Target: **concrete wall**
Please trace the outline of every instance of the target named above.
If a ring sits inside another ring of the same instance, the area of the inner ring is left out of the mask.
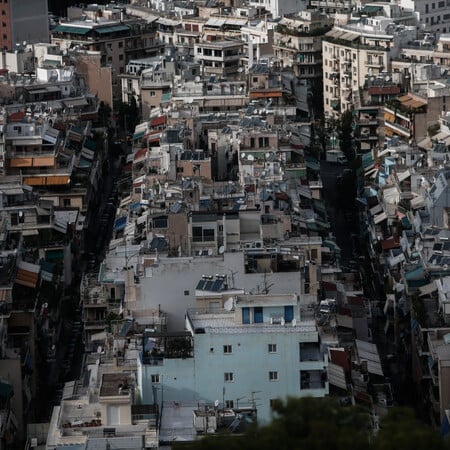
[[[83,78],[88,86],[89,92],[98,96],[100,102],[102,101],[106,104],[113,106],[112,77],[111,67],[101,67],[101,57],[100,53],[91,54],[87,53],[85,54],[78,54],[75,60],[76,73]]]
[[[49,31],[48,8],[47,0],[10,0],[10,10],[12,46],[16,43],[21,43],[26,40],[28,43],[45,42],[49,42]]]

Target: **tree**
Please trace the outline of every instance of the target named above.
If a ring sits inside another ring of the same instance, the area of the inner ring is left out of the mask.
[[[229,449],[262,450],[266,449],[289,450],[303,449],[308,450],[317,450],[321,449],[332,450],[366,450],[369,443],[368,425],[370,420],[367,412],[357,407],[342,407],[337,401],[330,399],[300,398],[290,398],[284,402],[280,400],[275,401],[273,407],[273,422],[269,425],[261,426],[257,424],[246,432],[244,436],[223,435],[219,438],[211,436],[189,445],[188,448],[193,450],[222,449]]]
[[[424,449],[429,450],[443,450],[449,447],[448,442],[443,441],[439,435],[438,432],[420,422],[414,418],[412,411],[406,408],[395,408],[390,410],[388,415],[382,419],[380,428],[373,446],[374,450],[412,450],[410,449],[420,450]]]
[[[444,450],[449,448],[436,432],[417,421],[410,410],[399,408],[390,409],[388,414],[381,422],[381,428],[376,435],[371,426],[371,419],[367,410],[357,406],[341,406],[339,402],[333,399],[301,398],[290,398],[286,401],[276,400],[273,406],[273,419],[271,424],[263,426],[256,424],[242,435],[235,436],[228,433],[210,436],[188,444],[173,444],[174,449],[182,448],[192,450],[342,450]]]

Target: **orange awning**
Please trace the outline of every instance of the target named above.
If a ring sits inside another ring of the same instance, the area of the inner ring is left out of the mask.
[[[18,269],[15,282],[18,284],[28,287],[34,288],[36,287],[39,276],[39,274],[22,269]]]
[[[31,158],[12,158],[10,161],[10,167],[14,168],[15,167],[32,167],[33,161],[33,159]]]
[[[24,179],[24,183],[28,185],[33,186],[45,185],[46,183],[46,178],[44,177],[25,177]]]
[[[389,121],[391,122],[395,122],[395,115],[391,113],[387,112],[385,112],[384,115],[384,119]]]
[[[70,177],[68,176],[48,176],[46,182],[47,185],[66,185],[69,183],[70,179]]]
[[[54,162],[55,158],[53,157],[41,157],[37,158],[33,158],[33,166],[35,167],[54,166]]]
[[[62,176],[58,176],[36,177],[24,177],[24,183],[31,186],[54,185],[67,185],[70,181],[70,177],[66,175]]]
[[[250,94],[250,98],[265,98],[282,97],[282,92],[280,91],[251,91]]]

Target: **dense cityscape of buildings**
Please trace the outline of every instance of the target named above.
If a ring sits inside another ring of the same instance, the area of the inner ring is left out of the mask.
[[[0,71],[0,449],[153,449],[221,432],[242,433],[254,420],[269,423],[273,401],[291,396],[338,397],[342,404],[360,404],[371,414],[374,431],[390,407],[417,399],[422,420],[447,433],[450,425],[450,16],[446,1],[415,1],[367,2],[316,0],[167,1],[149,0],[69,6],[64,18],[49,14],[46,0],[0,0],[2,21]]]

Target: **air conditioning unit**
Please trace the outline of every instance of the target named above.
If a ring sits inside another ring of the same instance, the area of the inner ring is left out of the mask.
[[[259,249],[264,247],[264,245],[263,241],[256,241],[253,243],[254,247],[252,248],[257,248]]]

